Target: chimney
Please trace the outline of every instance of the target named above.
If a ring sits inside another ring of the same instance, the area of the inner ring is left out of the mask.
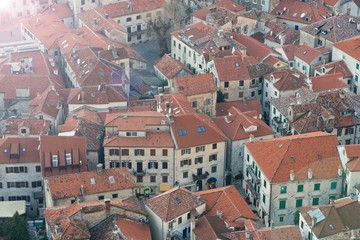
[[[97,163],[97,171],[98,175],[102,175],[103,173],[103,164],[99,163],[98,165]]]
[[[164,92],[165,94],[169,94],[170,92],[170,86],[165,86],[164,88]]]
[[[255,135],[251,134],[249,136],[249,142],[252,143],[253,141],[254,136]]]
[[[351,8],[347,8],[347,14],[350,15],[351,15]]]
[[[200,205],[202,203],[200,195],[198,195],[196,201],[197,204]]]
[[[333,205],[335,201],[333,198],[330,198],[330,205]]]
[[[93,17],[94,25],[95,27],[97,23],[96,19],[97,20],[98,19],[94,18]]]
[[[110,208],[110,199],[104,199],[105,204],[105,208],[108,209]]]
[[[338,171],[338,175],[340,178],[343,174],[343,169],[341,165],[339,165]]]
[[[247,105],[247,97],[245,95],[243,98],[243,104],[246,105]]]
[[[340,14],[340,10],[338,9],[335,10],[335,15],[338,16]]]
[[[270,222],[270,228],[273,229],[274,229],[275,222],[272,220]]]
[[[163,93],[159,93],[159,103],[162,103],[163,101]]]
[[[294,172],[292,169],[290,172],[290,181],[294,181]]]
[[[174,115],[172,114],[168,114],[169,123],[173,123],[174,121]]]
[[[223,216],[223,215],[222,211],[217,210],[217,215],[221,220]]]
[[[108,19],[109,15],[107,14],[105,14],[105,18]]]
[[[316,224],[317,218],[316,217],[312,217],[312,223],[311,224],[312,228],[314,228]]]
[[[313,173],[311,169],[309,169],[308,172],[308,179],[312,179],[313,175]]]
[[[162,87],[158,87],[158,91],[160,93],[158,94],[163,93],[163,88]]]
[[[247,230],[245,233],[245,238],[246,240],[250,240],[250,232]]]
[[[85,92],[81,91],[80,96],[80,101],[83,102],[84,102],[84,93]]]
[[[85,186],[81,185],[81,193],[83,197],[85,194],[84,187]]]
[[[56,237],[57,235],[62,233],[62,229],[60,223],[57,223],[55,226],[55,231]]]
[[[190,224],[191,230],[192,232],[195,228],[195,218],[191,218],[190,220]]]
[[[285,44],[285,38],[284,34],[281,34],[280,37],[280,44],[283,45]]]

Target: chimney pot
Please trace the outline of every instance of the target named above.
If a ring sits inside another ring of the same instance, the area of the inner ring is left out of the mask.
[[[106,209],[109,209],[110,205],[110,199],[104,199]]]
[[[163,93],[159,93],[159,102],[162,103],[163,101],[163,96],[164,98]]]
[[[99,163],[98,165],[97,163],[97,173],[100,175],[104,174],[103,173],[103,164]]]
[[[312,179],[313,175],[313,173],[311,169],[309,169],[308,172],[308,179]]]
[[[290,181],[294,181],[294,172],[292,169],[290,172]]]

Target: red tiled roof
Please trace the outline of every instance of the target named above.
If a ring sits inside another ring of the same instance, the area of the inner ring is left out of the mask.
[[[285,91],[298,89],[302,87],[307,87],[307,84],[303,81],[306,79],[306,75],[295,69],[281,69],[269,74],[268,74],[264,76],[266,79],[270,80],[272,75],[274,78],[274,86],[277,90],[281,91]]]
[[[175,145],[177,149],[196,146],[213,143],[221,142],[227,140],[226,136],[222,132],[211,119],[209,116],[203,114],[191,113],[180,115],[174,115],[174,122],[170,123],[173,133],[173,137],[175,140]],[[203,126],[206,132],[198,132],[197,127],[200,127]],[[179,130],[186,130],[186,135],[180,136],[179,134]]]
[[[282,49],[284,53],[287,58],[287,60],[294,60],[295,51],[296,47],[294,44],[287,44],[289,45],[285,45],[277,47],[274,49],[280,48]]]
[[[303,180],[307,178],[308,169],[312,169],[313,175],[313,179],[333,178],[338,176],[338,169],[341,165],[336,148],[338,141],[336,136],[321,132],[315,132],[304,134],[259,141],[245,144],[253,157],[270,182],[285,182],[290,180],[290,171],[295,172],[295,180]],[[263,149],[260,151],[257,149]],[[302,149],[308,149],[305,151]]]
[[[330,5],[330,6],[334,6],[339,0],[323,0],[324,3]]]
[[[130,4],[126,1],[121,2],[107,5],[98,8],[102,8],[102,10],[108,14],[110,18],[115,18],[132,14],[139,13],[156,9],[165,7],[166,5],[166,1],[164,0],[131,0]]]
[[[295,56],[310,64],[314,59],[320,56],[324,53],[324,49],[322,48],[312,48],[306,45],[307,44],[302,44],[298,46],[297,46],[295,50]],[[325,51],[327,51],[326,49]]]
[[[360,36],[356,36],[333,44],[333,46],[337,48],[342,51],[351,56],[357,60],[360,60],[360,47],[359,49],[360,41]]]
[[[234,107],[230,107],[232,108],[228,109],[229,115],[221,117],[217,117],[212,120],[217,124],[217,125],[230,139],[234,141],[236,140],[249,139],[252,134],[254,138],[257,137],[269,135],[273,135],[274,131],[264,122],[258,118],[258,114],[254,111],[250,112],[242,112],[238,109]],[[251,131],[247,131],[245,130],[250,127],[252,127]]]
[[[245,201],[241,196],[234,186],[227,186],[225,187],[219,188],[203,191],[197,192],[200,196],[203,199],[207,202],[206,205],[207,216],[217,216],[219,210],[220,212],[221,210],[224,221],[229,222],[236,222],[240,220],[240,218],[251,219],[256,221],[257,218]]]
[[[346,163],[347,168],[351,171],[360,171],[360,145],[356,144],[352,145],[348,145],[344,146],[346,153],[347,158],[350,158],[350,161]]]
[[[125,137],[113,136],[108,139],[104,139],[104,147],[120,147],[118,146],[125,147],[174,147],[174,145],[170,132],[155,132],[147,131],[145,137]]]
[[[212,92],[216,92],[217,90],[213,76],[211,73],[207,73],[209,74],[202,74],[191,76],[175,78],[174,81],[176,84],[177,89],[175,90],[187,96],[195,95],[205,93]]]
[[[316,1],[307,2],[303,2],[299,0],[283,0],[271,13],[276,16],[280,19],[285,19],[306,24],[314,23],[334,15],[334,13],[328,9],[325,5],[321,5],[320,2]],[[277,14],[281,12],[281,15]]]
[[[158,216],[163,220],[167,222],[195,209],[201,205],[205,204],[205,201],[201,199],[197,199],[196,195],[183,187],[179,186],[172,189],[154,197],[146,201],[145,204],[148,207]]]
[[[251,100],[246,100],[245,104],[244,101],[235,101],[227,102],[217,103],[216,108],[216,115],[217,117],[224,116],[228,115],[228,112],[231,107],[234,107],[238,109],[242,112],[252,111],[256,111],[258,115],[263,115],[263,112],[261,104],[260,99],[255,99]]]
[[[204,216],[202,216],[198,219],[196,220],[195,225],[194,233],[197,240],[201,240],[218,239],[218,237],[216,233],[210,224],[205,214]]]
[[[159,95],[155,95],[155,97],[160,106],[161,110],[160,112],[164,114],[168,114],[170,108],[170,113],[176,113],[176,115],[182,114],[195,113],[195,109],[193,109],[191,105],[187,99],[183,94],[180,93],[176,94],[167,94],[163,95],[163,99],[161,103]],[[166,102],[170,103],[169,104],[169,109],[166,109]]]
[[[341,73],[343,78],[352,77],[352,74],[344,62],[345,61],[339,61],[335,62],[331,62],[317,66],[314,69],[320,73],[323,73],[322,69],[325,68],[325,73],[328,74]]]
[[[137,187],[132,177],[129,172],[126,168],[112,168],[110,169],[103,169],[103,173],[101,175],[96,172],[98,171],[93,171],[77,173],[73,173],[68,175],[55,176],[49,177],[47,179],[49,186],[52,199],[60,199],[74,197],[78,196],[82,196],[81,187],[82,185],[86,195],[114,191]],[[111,175],[114,179],[113,184],[110,180]],[[91,179],[94,179],[95,184],[92,184]]]
[[[42,44],[44,44],[47,49],[54,49],[58,47],[58,40],[66,33],[71,31],[56,15],[38,15],[34,17],[21,20],[21,24],[25,26]]]
[[[176,77],[176,75],[182,71],[183,70],[187,72],[188,72],[189,75],[194,74],[188,68],[179,61],[167,55],[165,55],[153,66],[156,68],[169,79]]]
[[[332,74],[328,74],[320,76],[310,77],[310,79],[312,83],[312,87],[313,91],[324,91],[334,89],[338,89],[343,88],[341,89],[348,88],[349,88],[349,86],[343,79],[342,81],[343,74],[339,73],[336,73]]]
[[[39,147],[39,139],[30,137],[23,137],[19,138],[19,137],[14,138],[8,137],[10,138],[6,138],[0,139],[0,163],[12,163],[16,162],[25,163],[31,163],[35,162],[40,163],[38,145]],[[10,159],[10,153],[18,154],[19,160],[17,158]]]
[[[18,135],[18,132],[20,128],[25,127],[29,129],[29,131],[27,131],[27,134],[34,135],[39,135],[48,134],[49,129],[51,122],[47,120],[33,119],[6,119],[4,123],[3,134],[8,135]]]
[[[214,60],[214,64],[220,81],[242,80],[249,80],[251,79],[249,71],[247,67],[248,65],[252,64],[256,64],[257,62],[254,58],[250,57],[245,57],[235,55],[231,56],[222,58],[215,58]]]
[[[62,4],[58,4],[52,5],[42,13],[45,15],[53,14],[56,15],[59,19],[70,18],[68,17],[73,17],[74,15],[69,6],[67,3],[60,3]]]

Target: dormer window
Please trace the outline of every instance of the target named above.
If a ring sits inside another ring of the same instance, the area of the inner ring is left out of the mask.
[[[22,128],[24,129],[21,129],[21,134],[26,134],[26,129]]]
[[[58,156],[56,155],[52,155],[52,159],[53,167],[57,167],[58,165]]]
[[[24,148],[26,147],[22,148],[22,152],[26,152],[26,148]]]
[[[137,132],[126,132],[126,136],[131,136],[136,137],[137,136]]]
[[[67,165],[71,165],[72,163],[71,153],[67,153],[66,156],[66,161]]]
[[[322,69],[322,73],[325,73],[325,69],[326,70],[324,66]]]
[[[6,148],[4,148],[4,153],[8,153],[8,149]]]

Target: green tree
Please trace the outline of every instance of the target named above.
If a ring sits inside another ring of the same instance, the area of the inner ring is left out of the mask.
[[[12,218],[11,222],[10,237],[9,239],[12,240],[29,240],[30,238],[30,236],[27,224],[24,219],[24,218],[20,216],[18,212],[16,210],[16,212]]]
[[[297,210],[294,214],[294,224],[297,225],[299,224],[299,216],[300,212],[297,208]]]
[[[166,80],[162,80],[159,85],[159,87],[163,87],[168,86],[168,81]]]
[[[0,236],[5,238],[6,239],[7,239],[10,233],[11,225],[11,220],[12,219],[8,218],[4,220],[0,226]]]
[[[221,90],[218,90],[217,93],[217,103],[224,102],[225,102],[224,94],[223,94]]]

